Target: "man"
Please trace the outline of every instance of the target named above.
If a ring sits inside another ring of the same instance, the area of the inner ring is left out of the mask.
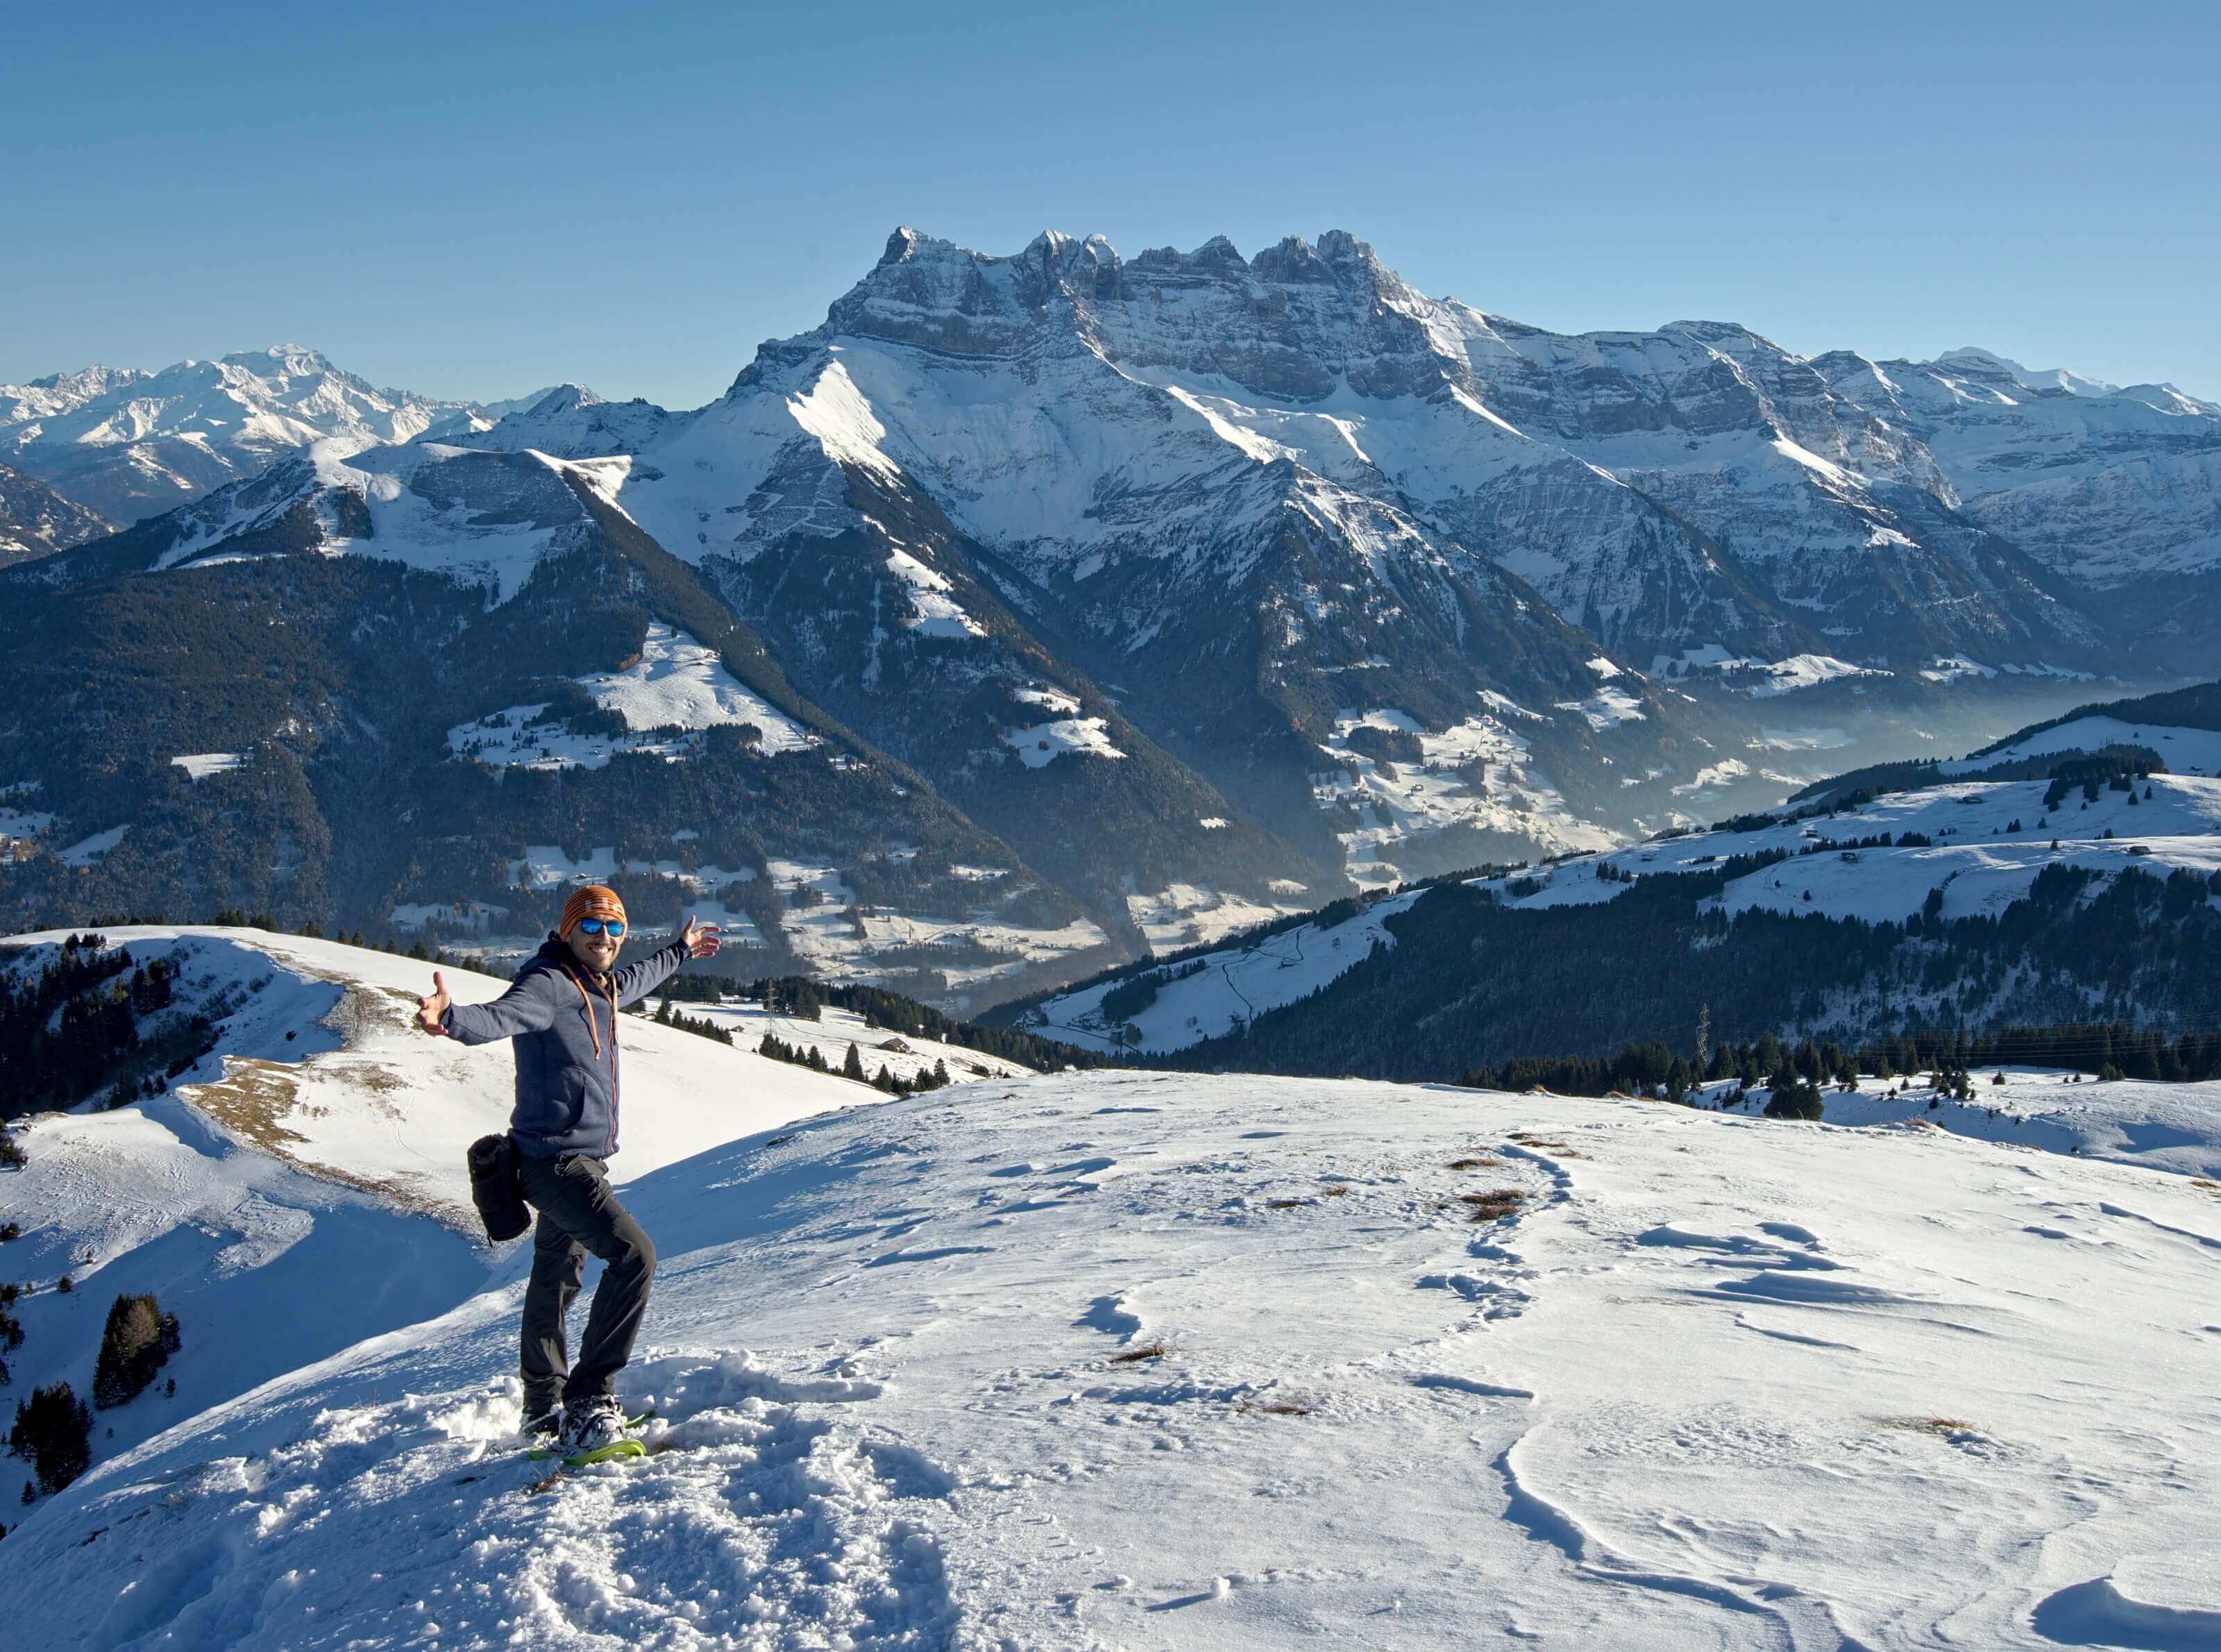
[[[591,1450],[620,1438],[624,1417],[611,1390],[616,1374],[627,1363],[646,1305],[656,1261],[653,1243],[612,1193],[605,1163],[617,1150],[619,1111],[617,1011],[651,992],[690,959],[714,956],[721,944],[716,928],[689,917],[673,942],[620,971],[614,967],[627,928],[623,904],[612,889],[590,884],[569,896],[560,923],[501,998],[484,1005],[454,1005],[435,970],[433,993],[421,998],[416,1021],[425,1033],[478,1045],[507,1038],[516,1044],[516,1101],[511,1123],[524,1198],[538,1211],[531,1273],[523,1305],[521,1357],[527,1432],[555,1436],[566,1452]],[[591,1307],[577,1366],[569,1366],[564,1319],[579,1291],[589,1251],[607,1264]]]

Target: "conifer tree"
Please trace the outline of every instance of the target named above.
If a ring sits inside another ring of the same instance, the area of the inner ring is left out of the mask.
[[[90,1464],[91,1411],[64,1381],[37,1389],[28,1401],[19,1402],[8,1440],[9,1451],[31,1463],[40,1491],[49,1493],[66,1487],[82,1474]],[[27,1486],[25,1501],[31,1501]]]
[[[97,1361],[92,1392],[94,1404],[103,1410],[122,1405],[144,1390],[153,1380],[157,1371],[181,1345],[176,1316],[164,1314],[153,1294],[120,1294],[109,1311]]]

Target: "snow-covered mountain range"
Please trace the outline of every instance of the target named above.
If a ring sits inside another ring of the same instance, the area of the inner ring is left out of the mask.
[[[517,1454],[519,1246],[485,1251],[429,1214],[464,1198],[461,1143],[500,1115],[503,1057],[417,1038],[403,1022],[424,965],[243,930],[116,936],[236,998],[211,1054],[164,1098],[30,1120],[1,1185],[26,1231],[1,1252],[25,1286],[17,1382],[86,1380],[108,1302],[151,1289],[182,1332],[158,1387],[96,1416],[92,1469],[65,1490],[6,1508],[0,1576],[22,1645],[848,1647],[887,1652],[1321,1644],[1430,1649],[1522,1641],[1651,1648],[2207,1645],[2217,1631],[2211,1474],[2221,1425],[2201,1352],[2218,1334],[2203,1287],[2220,1234],[2215,1085],[2093,1085],[2016,1072],[1984,1107],[1929,1109],[1919,1095],[1829,1097],[1849,1128],[1612,1100],[1342,1081],[1125,1072],[980,1079],[903,1101],[629,1019],[624,1198],[657,1242],[661,1269],[625,1398],[657,1407],[650,1457],[553,1479]]]
[[[8,575],[78,663],[38,672],[53,710],[0,735],[0,785],[37,790],[57,863],[13,875],[19,922],[65,917],[61,892],[155,888],[181,903],[320,901],[350,924],[459,922],[491,942],[525,865],[657,868],[672,854],[607,826],[559,847],[509,801],[471,854],[410,859],[394,823],[439,800],[493,809],[486,779],[677,766],[648,787],[657,807],[716,727],[759,730],[740,761],[798,764],[760,704],[879,780],[868,819],[748,813],[749,860],[712,866],[795,895],[782,955],[860,973],[935,968],[952,985],[1201,942],[1363,888],[1542,854],[1599,851],[1761,803],[1850,767],[1980,743],[2085,698],[2094,674],[2138,688],[2175,681],[2221,648],[2193,599],[2217,573],[2210,486],[2221,410],[2162,388],[2117,389],[1963,350],[1927,364],[1793,355],[1741,326],[1681,322],[1648,334],[1554,335],[1412,289],[1354,236],[1119,256],[1104,241],[1046,234],[1017,255],[991,258],[905,228],[816,329],[765,345],[716,402],[679,412],[564,385],[504,411],[376,392],[307,352],[278,351],[147,375],[91,372],[11,391],[12,463],[154,465],[174,495],[235,478],[133,529]],[[141,812],[228,797],[266,752],[315,730],[285,835],[326,883],[263,869],[186,877],[174,857],[149,885]],[[373,729],[394,821],[371,848],[332,790],[332,755]],[[972,874],[938,868],[952,820],[977,835],[949,861],[1044,894],[1023,916],[947,893]],[[669,728],[634,719],[616,676],[729,677],[669,704]],[[248,608],[228,648],[161,645],[206,627],[210,591]],[[315,586],[317,622],[278,641],[251,611]],[[584,581],[626,616],[605,635],[561,622]],[[934,866],[935,898],[864,893],[910,865]],[[449,635],[410,615],[411,591],[436,587]],[[122,673],[104,653],[141,634],[158,640]],[[102,755],[120,716],[135,767]],[[698,800],[661,829],[702,838]],[[335,664],[382,624],[384,653]],[[535,651],[467,657],[529,632]],[[86,669],[111,722],[87,723]]]
[[[566,454],[666,450],[686,465],[627,486],[643,523],[689,558],[749,557],[813,516],[792,475],[749,506],[798,436],[825,460],[899,473],[1076,622],[1145,652],[1201,580],[1239,584],[1258,565],[1260,531],[1292,513],[1320,540],[1392,559],[1405,577],[1478,579],[1506,566],[1543,588],[1561,616],[1638,666],[1713,644],[1774,660],[1808,650],[1899,668],[1939,651],[2029,667],[2084,660],[2105,628],[2061,595],[2151,573],[2210,572],[2221,559],[2212,477],[2221,459],[2221,410],[2162,385],[2121,390],[2062,372],[2035,375],[1980,351],[1879,364],[1845,351],[1805,359],[1734,323],[1677,322],[1649,334],[1555,335],[1416,291],[1348,233],[1285,241],[1246,260],[1225,240],[1122,260],[1105,241],[1046,234],[1017,255],[990,258],[905,228],[816,331],[766,346],[723,401],[688,419],[579,420],[537,409],[491,439]]]
[[[0,387],[0,460],[41,479],[77,504],[117,528],[193,500],[223,484],[251,476],[318,441],[335,441],[354,449],[429,436],[466,436],[546,395],[484,404],[441,400],[373,386],[310,349],[282,346],[207,360],[185,360],[160,371],[96,366]],[[91,535],[79,532],[58,542],[66,545]]]
[[[1457,823],[1467,846],[1569,817],[1610,827],[1727,759],[1690,760],[1712,732],[1690,699],[1657,698],[1651,684],[1768,697],[1832,683],[1855,693],[1979,675],[2071,676],[2117,665],[2129,624],[2154,672],[2211,664],[2198,628],[2153,622],[2151,606],[2221,564],[2212,508],[2221,410],[2167,390],[2028,373],[1974,351],[1926,364],[1793,355],[1741,326],[1683,322],[1649,334],[1554,335],[1415,291],[1351,235],[1289,240],[1246,260],[1225,241],[1123,260],[1104,241],[1045,235],[1016,256],[986,257],[906,228],[814,332],[766,345],[723,399],[691,415],[552,400],[478,437],[480,443],[629,461],[610,497],[760,625],[791,613],[798,555],[846,557],[867,579],[840,620],[814,606],[802,623],[847,660],[873,635],[878,604],[910,605],[900,570],[923,559],[935,579],[974,579],[1117,696],[1129,716],[1259,817],[1296,823],[1306,813],[1288,758],[1316,773],[1319,748],[1345,768],[1319,800],[1369,817],[1336,834],[1354,866],[1380,841]],[[1337,750],[1343,721],[1536,760],[1460,797],[1398,798]],[[888,525],[894,497],[933,504],[922,553]],[[2057,505],[2047,535],[2005,530]],[[1383,856],[1408,874],[1425,856]]]

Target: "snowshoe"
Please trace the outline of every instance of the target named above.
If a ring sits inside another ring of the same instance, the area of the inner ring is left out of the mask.
[[[648,1455],[647,1447],[631,1434],[655,1417],[653,1407],[628,1417],[612,1405],[606,1414],[609,1433],[602,1438],[600,1427],[575,1439],[557,1438],[525,1452],[529,1461],[560,1460],[566,1467],[579,1467],[616,1458]]]

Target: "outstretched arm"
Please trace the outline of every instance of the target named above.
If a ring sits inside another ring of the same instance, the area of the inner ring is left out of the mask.
[[[691,958],[705,958],[714,955],[722,948],[717,926],[706,924],[689,916],[677,937],[656,952],[615,973],[614,982],[616,1002],[621,1007],[647,995]]]
[[[484,1005],[457,1005],[451,1001],[440,971],[434,973],[434,993],[420,999],[416,1019],[420,1029],[434,1036],[453,1036],[466,1045],[476,1045],[546,1029],[553,1022],[559,999],[557,980],[547,972],[535,972],[516,981],[501,998]]]

